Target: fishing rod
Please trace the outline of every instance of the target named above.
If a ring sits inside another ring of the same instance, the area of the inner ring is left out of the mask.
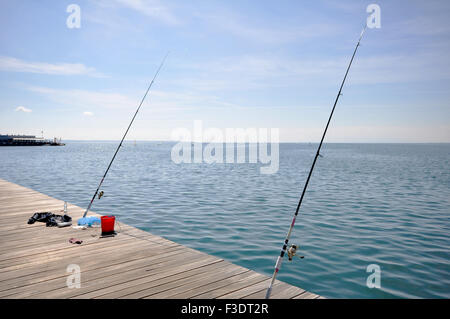
[[[142,99],[132,119],[115,152],[102,178],[89,204],[86,210],[83,215],[83,218],[85,218],[94,201],[103,182],[116,156],[132,124],[142,105],[156,78],[166,59],[169,53],[167,53],[163,59],[156,72]]]
[[[291,234],[305,194],[310,179],[317,160],[320,155],[320,150],[327,131],[338,101],[340,96],[346,79],[354,58],[358,48],[360,46],[360,42],[366,29],[367,25],[363,28],[358,41],[348,66],[335,101],[330,115],[324,131],[311,167],[307,178],[298,204],[290,227],[279,256],[278,257],[275,265],[275,269],[271,281],[267,290],[265,298],[269,299],[271,294],[272,288],[276,278],[278,272],[281,267],[282,258],[284,257]]]

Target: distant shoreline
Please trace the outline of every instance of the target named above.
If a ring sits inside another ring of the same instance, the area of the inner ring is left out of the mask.
[[[324,142],[324,144],[418,144],[422,145],[427,144],[450,144],[450,142]],[[160,140],[137,140],[127,139],[123,142],[128,142],[132,143],[137,142],[163,143],[177,143],[180,141]],[[98,142],[102,143],[111,142],[117,143],[121,140],[77,140],[65,139],[64,142]],[[279,142],[279,144],[317,144],[320,142]],[[211,142],[203,142],[205,145]],[[218,142],[221,143],[227,143],[225,142]],[[190,143],[196,143],[195,141]]]

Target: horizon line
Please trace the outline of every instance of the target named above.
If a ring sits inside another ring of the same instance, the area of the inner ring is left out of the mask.
[[[368,142],[356,142],[352,141],[340,142],[325,142],[324,140],[323,144],[450,144],[450,141],[440,142],[434,142],[430,141],[422,142],[390,142],[386,141]],[[62,141],[85,142],[120,142],[120,139],[61,139]],[[154,142],[177,143],[182,141],[176,140],[149,140],[129,139],[125,139],[124,142]],[[319,141],[281,141],[277,144],[308,144],[319,143]],[[225,141],[219,142],[208,142],[204,141],[203,144],[217,143],[218,144],[229,144]],[[236,142],[236,141],[230,144],[250,144],[248,141],[244,142]],[[187,141],[187,143],[200,143],[195,141]],[[269,144],[272,142],[266,142]],[[255,143],[260,143],[258,142],[252,142]]]

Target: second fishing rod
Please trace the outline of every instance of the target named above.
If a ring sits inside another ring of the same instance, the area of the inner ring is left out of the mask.
[[[316,153],[311,167],[303,189],[292,221],[290,227],[279,256],[278,257],[275,266],[274,272],[265,296],[266,299],[270,298],[271,293],[274,282],[281,266],[282,259],[286,253],[287,248],[291,235],[293,229],[304,197],[317,160],[320,155],[320,151],[326,134],[333,115],[340,96],[342,95],[342,90],[346,79],[360,43],[367,26],[365,26],[362,31],[356,46],[354,50],[348,66],[344,77],[341,84],[337,95],[331,112]]]
[[[86,210],[83,215],[83,218],[85,218],[93,203],[105,178],[118,152],[121,147],[124,140],[128,132],[138,113],[144,101],[154,82],[166,59],[169,53],[167,53],[164,57],[155,74],[144,95],[138,107],[121,140],[108,166],[95,192]]]

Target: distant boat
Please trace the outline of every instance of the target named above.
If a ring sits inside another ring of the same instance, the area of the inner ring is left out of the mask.
[[[61,138],[57,140],[56,136],[53,140],[48,140],[41,137],[37,137],[33,135],[0,135],[0,146],[41,146],[45,145],[56,146],[62,146],[66,144],[61,143]]]

